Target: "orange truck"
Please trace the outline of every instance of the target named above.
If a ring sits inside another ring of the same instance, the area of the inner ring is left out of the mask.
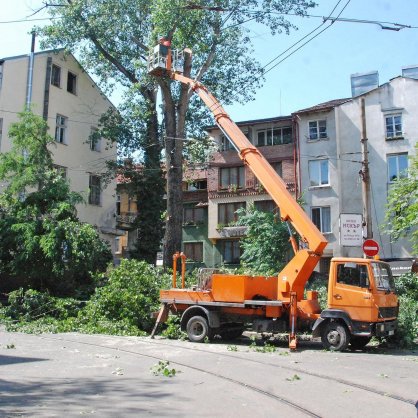
[[[219,128],[234,146],[243,162],[248,166],[280,209],[281,220],[292,226],[299,236],[298,241],[290,234],[294,256],[276,277],[221,274],[215,273],[201,277],[198,284],[189,290],[184,284],[185,254],[174,254],[173,288],[160,291],[160,300],[162,304],[152,336],[160,323],[165,321],[169,311],[181,315],[181,328],[186,331],[190,341],[201,342],[216,335],[229,339],[239,337],[243,331],[251,326],[254,331],[262,333],[289,333],[289,349],[297,349],[297,332],[308,331],[315,337],[321,337],[323,347],[340,352],[350,346],[359,350],[369,342],[372,336],[390,336],[396,333],[399,307],[398,299],[395,293],[393,277],[389,265],[376,259],[364,258],[332,258],[330,266],[328,289],[328,308],[320,310],[317,291],[305,291],[305,287],[327,244],[326,239],[288,191],[284,182],[268,162],[230,118],[217,100],[201,83],[184,76],[181,71],[183,59],[182,51],[172,50],[169,42],[163,38],[150,56],[148,68],[150,74],[159,77],[167,77],[188,85],[202,100],[212,113]],[[179,257],[182,262],[182,284],[178,287],[176,281],[176,266]]]

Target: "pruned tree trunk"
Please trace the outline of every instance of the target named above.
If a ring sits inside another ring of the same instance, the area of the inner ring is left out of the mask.
[[[174,101],[170,87],[171,81],[167,80],[161,80],[160,85],[162,91],[164,106],[166,153],[167,187],[167,210],[166,227],[164,241],[164,249],[163,262],[165,266],[171,266],[172,262],[172,257],[175,252],[181,251],[182,243],[183,201],[182,187],[183,173],[183,143],[185,139],[185,127],[186,115],[189,99],[188,87],[182,84],[180,88],[180,95],[177,105]],[[191,53],[185,53],[184,74],[190,77],[191,67]]]

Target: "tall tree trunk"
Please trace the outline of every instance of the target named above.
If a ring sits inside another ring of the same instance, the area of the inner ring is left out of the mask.
[[[134,251],[130,253],[134,257],[145,261],[151,264],[155,264],[157,252],[159,251],[161,240],[163,236],[163,225],[162,214],[165,208],[163,197],[165,188],[160,160],[162,145],[159,136],[159,127],[156,108],[156,97],[155,92],[150,92],[148,99],[148,109],[147,132],[144,144],[144,171],[139,173],[138,183],[136,184],[135,193],[138,198],[138,213],[136,224],[138,231],[138,238]]]
[[[183,210],[183,197],[182,192],[183,170],[183,145],[186,133],[185,125],[187,108],[190,97],[189,89],[187,85],[182,84],[180,88],[180,96],[176,107],[172,95],[169,81],[164,80],[160,84],[162,92],[164,104],[164,109],[166,141],[167,194],[167,211],[166,228],[164,240],[164,252],[163,261],[165,266],[172,266],[172,257],[174,253],[181,250],[182,238]],[[184,76],[190,76],[191,70],[191,53],[186,51],[185,55],[184,72]]]
[[[182,224],[182,150],[183,146],[182,141],[177,135],[176,107],[170,89],[170,81],[166,80],[161,80],[160,85],[162,92],[164,108],[165,136],[166,147],[165,148],[166,155],[167,187],[167,207],[166,226],[164,240],[164,249],[163,260],[164,266],[168,267],[172,265],[172,257],[174,253],[181,250]]]

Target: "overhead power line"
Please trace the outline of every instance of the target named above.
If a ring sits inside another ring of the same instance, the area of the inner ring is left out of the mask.
[[[257,10],[250,10],[242,9],[241,12],[251,15],[270,14],[312,18],[319,18],[324,21],[330,21],[334,22],[337,21],[351,23],[373,24],[380,26],[384,30],[389,30],[398,31],[402,29],[418,29],[418,26],[414,26],[395,22],[384,21],[363,19],[334,17],[330,15],[328,17],[319,15],[307,14],[300,14],[288,12],[280,12]],[[232,13],[238,9],[230,9],[219,7],[206,6],[190,3],[182,9],[189,10],[205,10],[219,12],[227,12]],[[247,20],[249,21],[255,19],[255,17]],[[242,24],[247,22],[247,21],[240,23]]]

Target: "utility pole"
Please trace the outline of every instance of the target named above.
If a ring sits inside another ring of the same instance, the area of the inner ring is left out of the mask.
[[[371,211],[370,188],[370,178],[368,156],[366,123],[365,106],[365,99],[361,97],[361,120],[362,124],[361,143],[362,163],[362,167],[359,173],[362,180],[362,189],[363,211],[363,226],[366,226],[366,235],[365,239],[373,238],[372,222]]]

